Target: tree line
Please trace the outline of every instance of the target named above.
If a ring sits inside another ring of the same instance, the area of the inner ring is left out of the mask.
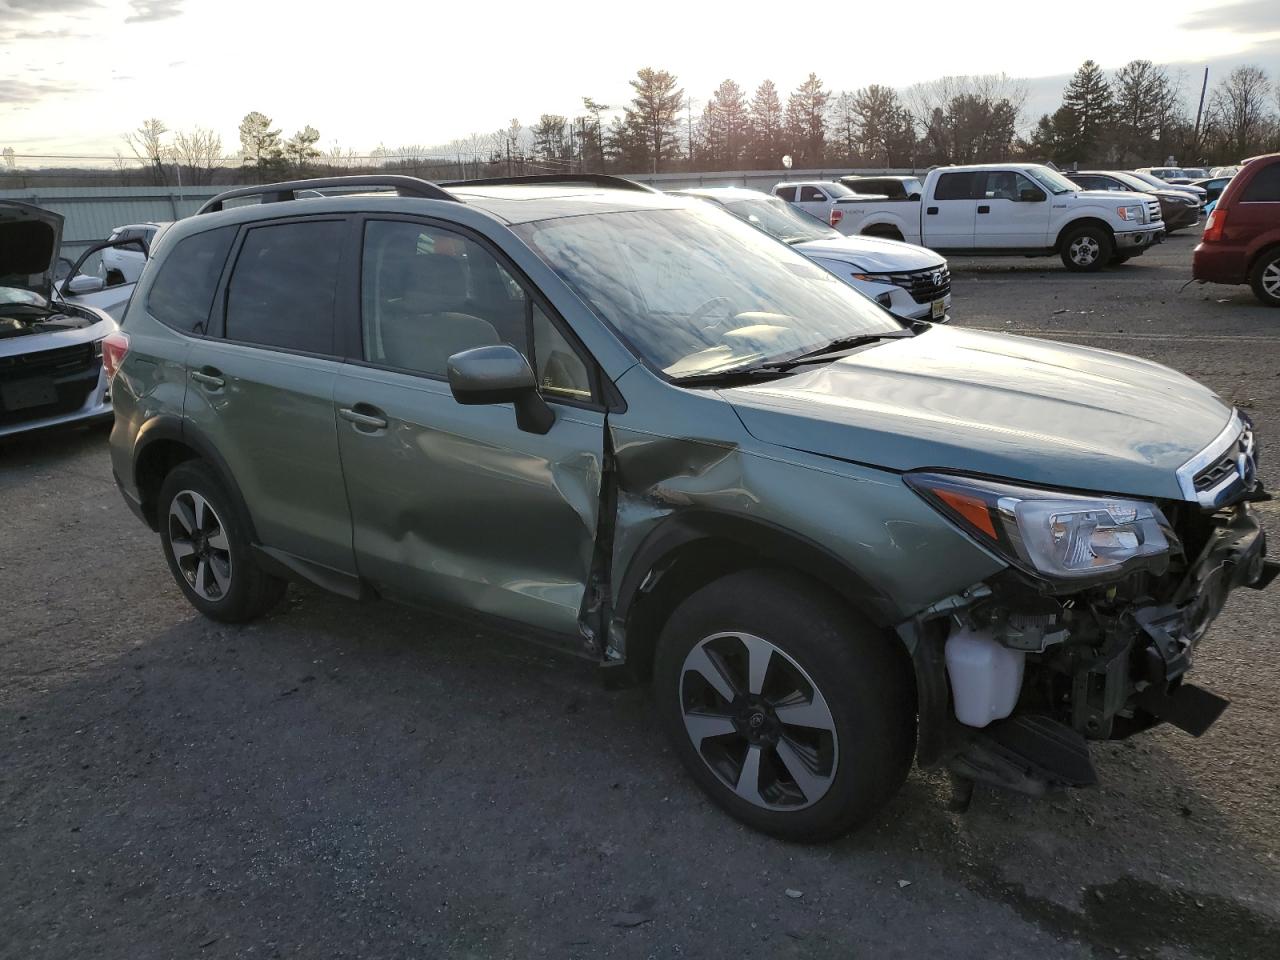
[[[390,169],[436,179],[555,171],[623,173],[779,169],[787,156],[794,168],[840,167],[921,169],[936,165],[1021,159],[1087,166],[1160,165],[1171,155],[1184,164],[1227,164],[1280,147],[1280,87],[1259,66],[1241,66],[1219,80],[1202,100],[1199,84],[1189,90],[1185,75],[1139,58],[1108,75],[1093,59],[1085,62],[1066,85],[1060,107],[1024,128],[1025,82],[1002,75],[950,76],[896,90],[880,83],[837,92],[812,73],[785,95],[767,78],[750,91],[729,77],[703,101],[688,96],[673,72],[642,67],[630,81],[631,99],[615,106],[586,95],[572,114],[544,113],[527,128],[518,118],[492,133],[475,133],[442,145],[380,146],[362,155],[334,144],[323,151],[318,130],[309,124],[287,137],[263,111],[247,112],[238,129],[239,150],[228,154],[219,133],[200,127],[173,131],[153,117],[122,137],[131,158],[118,150],[114,166],[120,183],[185,184],[267,181],[294,176]],[[16,167],[11,147],[0,169]]]

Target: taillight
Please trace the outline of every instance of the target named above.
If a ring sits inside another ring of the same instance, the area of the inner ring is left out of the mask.
[[[843,217],[843,212],[837,208],[832,207],[829,216],[829,222],[832,227],[835,227],[839,224]]]
[[[1208,217],[1202,236],[1202,242],[1222,242],[1224,230],[1225,232],[1226,210],[1220,207],[1215,207]]]
[[[109,382],[112,380],[126,357],[129,347],[129,338],[127,334],[121,331],[117,331],[104,338],[101,342],[103,365]]]

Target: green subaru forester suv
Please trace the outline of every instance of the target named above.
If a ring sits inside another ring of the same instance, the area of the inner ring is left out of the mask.
[[[1153,363],[1087,348],[899,320],[783,243],[711,206],[610,177],[512,178],[438,185],[381,175],[234,189],[170,228],[154,250],[118,333],[104,345],[116,415],[110,444],[115,478],[132,509],[157,532],[176,583],[200,613],[241,623],[271,610],[292,578],[360,600],[383,598],[475,615],[598,661],[609,681],[651,681],[659,721],[694,778],[720,806],[752,826],[789,839],[830,838],[867,819],[898,790],[912,764],[946,764],[961,786],[982,781],[1032,793],[1095,782],[1087,740],[1124,738],[1163,721],[1202,734],[1227,703],[1187,680],[1195,648],[1234,587],[1263,587],[1277,574],[1250,502],[1263,500],[1250,421],[1193,380]]]

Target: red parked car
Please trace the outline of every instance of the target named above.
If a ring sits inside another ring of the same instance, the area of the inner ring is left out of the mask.
[[[1266,305],[1280,307],[1280,153],[1257,157],[1248,161],[1225,188],[1206,223],[1201,243],[1194,250],[1193,276],[1197,281],[1230,284],[1250,284],[1257,298]]]

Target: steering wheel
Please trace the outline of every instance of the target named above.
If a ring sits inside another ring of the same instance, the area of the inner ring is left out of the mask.
[[[724,320],[730,319],[733,315],[731,311],[732,302],[728,297],[718,296],[706,300],[693,311],[689,316],[691,322],[705,322],[705,316],[718,307],[726,307],[726,315]],[[717,321],[712,323],[704,323],[708,327],[718,326],[722,321]]]

